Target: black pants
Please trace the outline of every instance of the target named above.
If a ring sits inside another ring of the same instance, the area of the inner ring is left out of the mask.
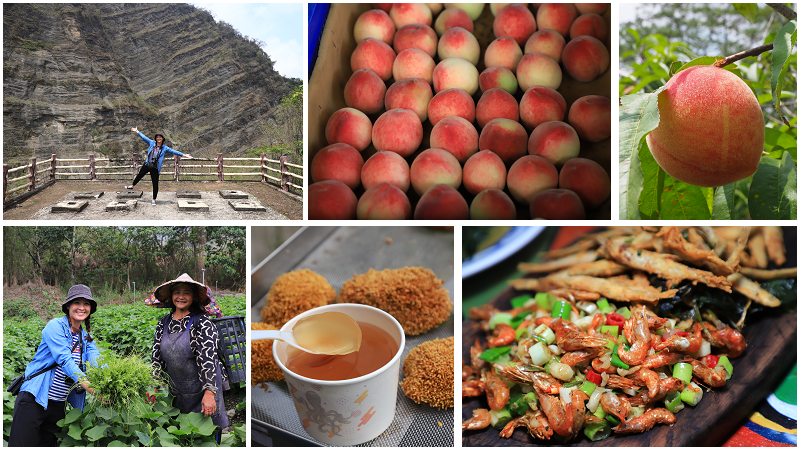
[[[159,170],[156,168],[145,165],[143,165],[134,180],[131,186],[135,186],[142,178],[145,174],[146,175],[149,171],[153,185],[153,200],[156,200],[158,192]]]
[[[65,418],[65,401],[57,401],[49,400],[47,410],[38,404],[32,394],[21,390],[15,401],[12,424],[9,436],[8,447],[52,447],[59,446],[55,433],[62,430],[55,424],[60,420]]]

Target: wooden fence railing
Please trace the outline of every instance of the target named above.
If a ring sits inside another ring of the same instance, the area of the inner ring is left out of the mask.
[[[272,183],[280,186],[282,191],[302,191],[303,169],[302,165],[288,163],[288,156],[281,156],[279,160],[268,159],[264,153],[260,158],[225,158],[222,154],[218,154],[216,159],[182,159],[175,155],[170,165],[166,158],[161,169],[161,180],[167,180],[163,175],[172,173],[172,181],[235,181]],[[94,154],[82,159],[59,159],[54,153],[50,159],[37,162],[37,158],[29,158],[29,164],[9,169],[7,164],[3,164],[3,203],[5,204],[9,195],[22,191],[31,192],[41,185],[59,180],[73,180],[108,181],[131,180],[138,172],[142,163],[136,154],[130,159],[96,158]],[[23,175],[15,177],[21,171]],[[114,164],[130,162],[126,164]]]

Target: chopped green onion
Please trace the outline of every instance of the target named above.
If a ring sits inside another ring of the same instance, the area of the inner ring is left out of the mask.
[[[495,363],[502,357],[509,354],[511,347],[505,346],[503,347],[490,348],[484,351],[479,355],[479,359],[486,361],[490,363]]]
[[[509,399],[508,406],[511,412],[517,415],[522,415],[529,409],[528,405],[524,401],[524,397],[525,395],[520,393],[520,394],[513,396]]]
[[[630,368],[630,366],[621,360],[618,355],[618,346],[615,345],[612,352],[611,357],[611,364],[617,367],[628,369]]]
[[[623,307],[615,311],[617,313],[623,316],[626,320],[630,318],[632,313],[628,307]]]
[[[524,306],[525,302],[526,302],[533,297],[529,295],[522,295],[511,299],[510,303],[511,303],[512,308],[518,308]]]
[[[515,337],[516,341],[520,341],[525,336],[527,336],[528,332],[527,328],[520,328],[522,329],[517,329],[515,332]]]
[[[618,337],[619,333],[619,326],[614,326],[602,325],[599,331],[603,334],[609,334],[616,338]]]
[[[580,388],[580,390],[584,392],[587,396],[591,396],[595,389],[596,389],[597,385],[593,383],[586,380]]]
[[[605,298],[600,298],[596,303],[597,306],[601,313],[606,314],[611,312],[610,306],[607,299]]]
[[[681,362],[676,364],[673,369],[673,377],[677,378],[681,380],[686,384],[690,383],[692,376],[692,367],[689,363],[685,363]]]
[[[573,387],[581,384],[584,381],[582,381],[576,377],[577,378],[573,379],[570,381],[563,384],[563,387],[570,388],[568,387]]]
[[[602,407],[603,406],[598,406],[595,412],[594,411],[594,416],[595,416],[601,419],[605,419],[607,416],[607,414]]]
[[[542,309],[550,311],[556,299],[555,296],[550,295],[547,293],[537,293],[534,298],[536,302]]]
[[[488,324],[489,329],[493,330],[497,324],[501,323],[505,324],[510,325],[512,318],[513,318],[511,314],[506,312],[495,312],[491,317]]]
[[[616,345],[616,344],[613,340],[609,339],[607,339],[607,342],[605,346],[607,348],[610,350],[613,350]]]
[[[680,397],[681,400],[692,406],[696,406],[702,398],[703,394],[702,390],[699,386],[694,383],[691,383],[681,392]]]
[[[529,349],[529,354],[534,365],[540,366],[544,365],[549,362],[552,355],[549,348],[543,343],[537,343]]]
[[[543,324],[534,329],[534,334],[542,337],[546,339],[548,344],[554,344],[556,338],[554,333],[547,325]]]
[[[604,418],[608,421],[613,425],[615,426],[619,425],[620,421],[620,420],[613,415],[611,414],[606,414],[608,415]]]
[[[535,393],[534,392],[530,392],[526,394],[525,394],[523,398],[523,402],[531,409],[533,409],[537,406],[538,399]]]
[[[535,339],[542,343],[547,344],[547,339],[546,339],[543,337],[536,335],[532,335],[531,338]]]
[[[490,410],[490,421],[492,426],[496,429],[502,429],[512,418],[512,416],[506,407],[505,407],[498,411]]]
[[[717,365],[717,369],[721,364],[725,368],[726,372],[726,380],[730,379],[732,376],[733,372],[733,368],[731,363],[728,357],[723,355],[724,356],[720,356],[719,361]]]
[[[568,302],[562,301],[557,301],[554,305],[552,310],[551,317],[554,318],[561,318],[565,320],[570,320],[571,306]]]
[[[670,412],[675,413],[683,409],[683,403],[681,402],[681,398],[680,393],[676,392],[671,395],[667,395],[665,399],[665,405]]]
[[[584,429],[584,435],[592,441],[598,441],[609,437],[611,433],[611,428],[607,420],[599,423],[591,423],[587,425]]]

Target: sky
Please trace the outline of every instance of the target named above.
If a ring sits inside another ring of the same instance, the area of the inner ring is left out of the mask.
[[[305,59],[303,41],[303,3],[192,3],[193,6],[200,7],[210,11],[216,21],[223,21],[228,23],[243,35],[260,40],[267,43],[263,49],[275,63],[274,67],[282,76],[302,79]]]

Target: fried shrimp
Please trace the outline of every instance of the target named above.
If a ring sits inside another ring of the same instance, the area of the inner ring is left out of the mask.
[[[454,406],[454,390],[452,382],[454,371],[453,359],[454,353],[454,337],[428,341],[421,344],[411,350],[403,362],[402,369],[404,379],[400,382],[400,386],[407,397],[418,404],[426,404],[439,409],[446,409]]]

